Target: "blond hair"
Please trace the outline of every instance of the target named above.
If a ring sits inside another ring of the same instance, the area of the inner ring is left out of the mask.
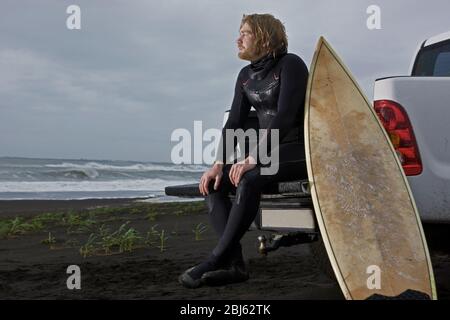
[[[273,54],[274,58],[279,52],[286,50],[288,46],[288,42],[285,28],[282,22],[270,14],[256,14],[246,15],[244,14],[241,22],[240,29],[246,22],[250,27],[255,37],[255,46],[257,55],[261,54],[265,52]]]

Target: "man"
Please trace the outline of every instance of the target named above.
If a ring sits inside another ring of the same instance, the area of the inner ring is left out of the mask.
[[[220,238],[218,243],[209,257],[203,262],[185,271],[179,278],[179,282],[189,288],[196,288],[205,285],[217,285],[248,280],[248,275],[242,254],[240,240],[248,229],[257,214],[262,191],[264,187],[273,182],[303,179],[307,176],[303,138],[303,122],[304,104],[308,75],[307,67],[301,58],[287,51],[288,44],[284,26],[279,20],[268,14],[243,15],[237,42],[239,58],[252,62],[240,71],[236,83],[234,97],[228,119],[223,129],[218,155],[213,167],[204,173],[200,181],[199,190],[206,197],[210,221]],[[267,129],[266,134],[259,142],[256,152],[252,151],[245,155],[245,159],[235,164],[225,163],[229,156],[226,149],[226,129],[234,130],[243,128],[252,105],[256,111],[260,129]],[[259,160],[258,151],[264,143],[268,145],[268,149],[271,153],[278,152],[279,157],[278,170],[274,175],[261,175],[262,165]],[[279,143],[271,147],[270,142],[275,129],[279,132]],[[229,197],[231,190],[237,194],[233,204]]]

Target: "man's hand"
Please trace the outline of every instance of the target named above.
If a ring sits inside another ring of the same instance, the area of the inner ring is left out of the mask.
[[[231,167],[229,175],[230,179],[230,180],[235,187],[237,187],[244,173],[256,167],[256,163],[255,159],[251,156],[248,157],[242,161],[235,164]]]
[[[209,194],[208,186],[209,186],[210,181],[214,179],[215,181],[214,186],[214,190],[217,190],[219,186],[223,174],[222,170],[224,165],[221,163],[215,163],[212,168],[208,169],[202,176],[200,180],[199,186],[199,190],[202,195],[205,196]]]

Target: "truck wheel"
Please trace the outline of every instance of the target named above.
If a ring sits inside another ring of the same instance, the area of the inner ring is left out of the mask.
[[[310,251],[315,264],[317,268],[318,268],[330,278],[335,280],[336,278],[333,270],[327,253],[321,236],[320,235],[317,241],[310,243]]]

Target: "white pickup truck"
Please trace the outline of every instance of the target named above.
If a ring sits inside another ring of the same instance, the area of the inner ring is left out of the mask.
[[[420,45],[411,65],[411,76],[394,76],[377,79],[374,88],[374,107],[389,134],[401,161],[411,187],[422,221],[436,223],[450,223],[450,31],[428,39]]]

